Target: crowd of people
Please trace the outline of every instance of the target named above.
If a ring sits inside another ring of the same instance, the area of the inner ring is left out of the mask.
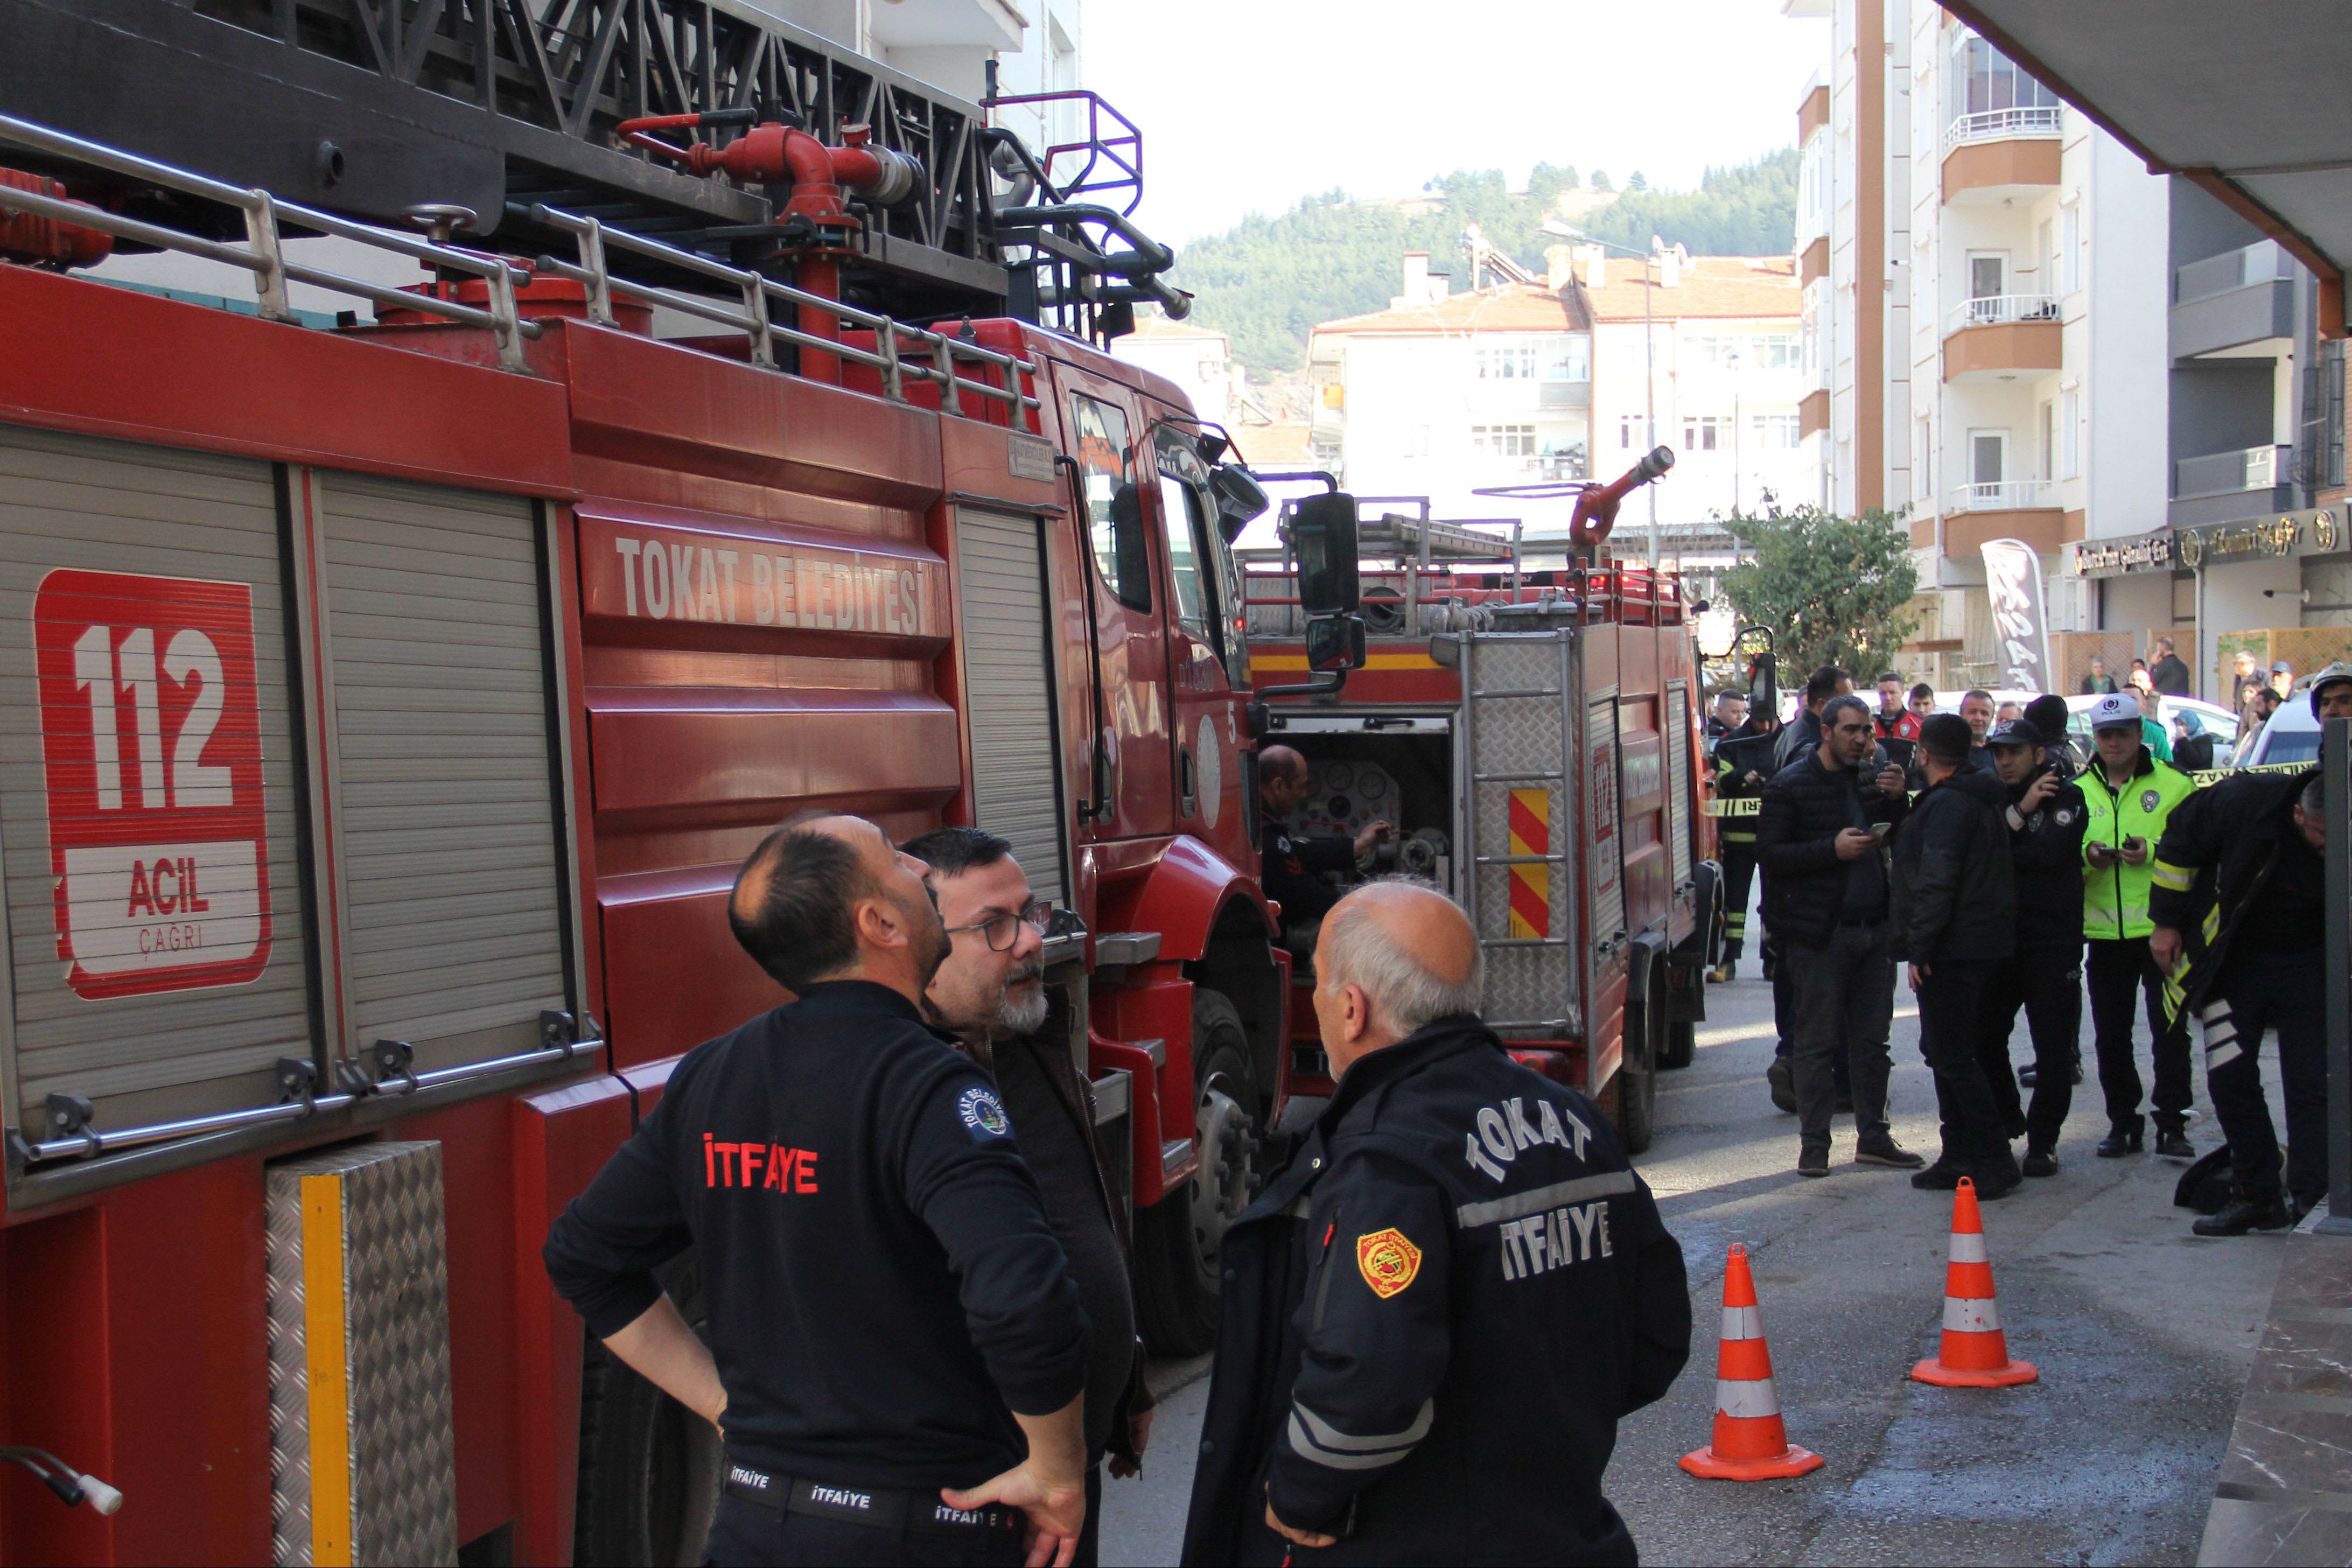
[[[1738,972],[1752,877],[1761,872],[1764,967],[1774,986],[1780,1049],[1767,1079],[1776,1104],[1799,1117],[1799,1172],[1829,1175],[1835,1114],[1853,1112],[1855,1164],[1910,1170],[1914,1186],[1948,1191],[1966,1176],[1987,1200],[2060,1171],[2060,1137],[2081,1079],[2081,1013],[2087,990],[2097,1081],[2107,1124],[2093,1152],[2112,1160],[2148,1152],[2193,1163],[2191,1020],[2201,1031],[2208,1093],[2228,1148],[2229,1195],[2193,1228],[2215,1237],[2287,1226],[2326,1194],[2321,994],[2323,794],[2319,770],[2233,773],[2200,790],[2175,757],[2157,705],[2187,679],[2167,638],[2120,689],[2092,661],[2089,755],[2069,739],[2069,704],[2055,694],[2012,705],[1971,689],[1954,713],[1937,712],[1933,689],[1881,674],[1874,710],[1836,666],[1814,670],[1790,722],[1748,713],[1744,693],[1719,693],[1708,725],[1723,819],[1728,923],[1718,982]],[[1941,1145],[1932,1162],[1893,1139],[1886,1099],[1896,972],[1916,997],[1922,1049],[1936,1085]],[[2284,1161],[2262,1089],[2255,1052],[2265,1030],[2276,1031],[2288,1136]],[[2315,717],[2352,717],[2352,664],[2322,669],[2306,689]],[[2266,679],[2249,653],[2239,659],[2242,710],[2267,714],[2294,677],[2283,663]],[[2032,1046],[2031,1064],[2018,1071],[2010,1044],[2021,1014]],[[2134,1026],[2147,1023],[2153,1080],[2143,1080]]]
[[[728,910],[738,942],[793,999],[683,1057],[635,1133],[552,1228],[543,1252],[551,1279],[609,1352],[722,1432],[726,1471],[704,1561],[718,1563],[1094,1563],[1104,1479],[1139,1473],[1153,1422],[1123,1226],[1095,1155],[1090,1093],[1050,1021],[1042,956],[1050,919],[1006,841],[972,826],[940,827],[898,847],[862,817],[807,813],[769,834],[740,868]],[[1312,900],[1304,886],[1328,849],[1293,841],[1284,822],[1306,775],[1296,752],[1269,747],[1261,777],[1269,889],[1282,889],[1337,1091],[1307,1127],[1272,1145],[1265,1184],[1223,1238],[1219,1332],[1182,1553],[1184,1563],[1452,1561],[1475,1539],[1505,1559],[1632,1564],[1634,1544],[1600,1488],[1622,1416],[1664,1394],[1688,1358],[1691,1321],[1684,1257],[1608,1121],[1584,1096],[1517,1065],[1480,1019],[1484,952],[1464,911],[1430,885],[1396,878]],[[667,1289],[691,1246],[707,1325],[698,1334]]]

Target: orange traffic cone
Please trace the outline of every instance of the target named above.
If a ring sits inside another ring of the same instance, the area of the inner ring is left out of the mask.
[[[2037,1381],[2039,1373],[2032,1363],[2009,1358],[1973,1181],[1962,1177],[1956,1191],[1939,1355],[1917,1363],[1910,1375],[1916,1380],[1948,1387],[2002,1387]]]
[[[1717,1405],[1711,1445],[1681,1458],[1679,1465],[1696,1477],[1752,1481],[1800,1476],[1824,1465],[1822,1457],[1789,1443],[1778,1402],[1754,1285],[1742,1246],[1730,1247],[1724,1284]]]

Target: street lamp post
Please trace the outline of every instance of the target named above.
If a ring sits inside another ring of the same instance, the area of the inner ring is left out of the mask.
[[[1580,228],[1554,220],[1543,225],[1546,231],[1600,247],[1604,250],[1641,258],[1644,264],[1645,422],[1646,436],[1645,453],[1659,446],[1655,420],[1655,366],[1654,339],[1654,288],[1653,263],[1657,243],[1654,235],[1653,250],[1645,251],[1595,238]],[[1660,563],[1660,542],[1656,486],[1645,485],[1648,509],[1647,564],[1654,572]],[[1589,466],[1597,473],[1598,430],[1593,438],[1597,460]]]

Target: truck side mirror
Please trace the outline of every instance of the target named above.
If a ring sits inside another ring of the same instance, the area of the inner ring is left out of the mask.
[[[1262,485],[1245,470],[1233,464],[1212,468],[1209,482],[1217,500],[1219,511],[1218,526],[1221,536],[1229,546],[1249,522],[1266,510],[1271,502]],[[1205,444],[1210,438],[1204,435],[1201,439]]]
[[[1290,540],[1297,562],[1300,609],[1310,617],[1352,614],[1359,606],[1360,595],[1358,566],[1357,507],[1353,497],[1342,491],[1303,498],[1297,503],[1289,522]]]
[[[1310,672],[1326,672],[1362,668],[1366,661],[1366,626],[1361,616],[1349,615],[1322,616],[1308,623],[1306,635],[1306,658]]]
[[[1749,706],[1751,713],[1777,717],[1779,712],[1775,654],[1766,651],[1755,655],[1749,666]]]

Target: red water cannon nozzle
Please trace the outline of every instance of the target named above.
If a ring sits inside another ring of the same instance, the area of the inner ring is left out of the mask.
[[[861,226],[847,207],[844,193],[877,206],[895,206],[912,195],[921,181],[921,165],[906,153],[871,144],[871,129],[860,123],[843,127],[843,146],[832,147],[797,125],[777,121],[758,121],[752,110],[740,110],[647,117],[622,121],[616,131],[628,144],[682,165],[690,174],[705,176],[721,173],[741,184],[762,185],[791,182],[791,196],[778,216],[779,224],[797,216],[815,225],[844,230]],[[651,134],[659,131],[711,129],[740,125],[744,132],[722,147],[698,141],[681,146]]]

